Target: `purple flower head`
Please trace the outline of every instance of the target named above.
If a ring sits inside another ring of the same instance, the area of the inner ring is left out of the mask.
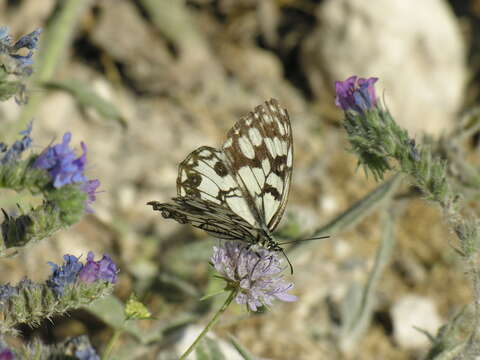
[[[345,111],[351,110],[363,114],[366,110],[374,108],[377,104],[377,99],[375,93],[375,89],[374,85],[378,79],[373,77],[367,79],[361,78],[357,78],[357,76],[352,76],[344,81],[338,81],[335,83],[336,91],[336,95],[335,104]]]
[[[0,339],[0,360],[14,360],[15,358],[15,356],[13,352],[12,351],[2,339]]]
[[[4,143],[0,143],[0,153],[4,151],[4,155],[0,157],[0,165],[4,165],[10,163],[10,164],[14,162],[20,158],[21,154],[31,146],[32,140],[30,136],[32,129],[32,121],[28,127],[24,130],[19,133],[23,136],[21,140],[17,140],[9,149]]]
[[[94,261],[94,254],[90,251],[87,256],[87,261],[82,269],[79,274],[80,280],[86,283],[92,283],[98,280],[103,280],[112,283],[116,283],[117,279],[117,269],[115,264],[110,257],[106,254],[103,255],[102,259],[98,261]]]
[[[87,347],[76,351],[75,354],[76,358],[79,360],[100,360],[100,358],[93,347]]]
[[[14,44],[13,48],[14,50],[18,50],[22,48],[26,48],[30,50],[33,50],[38,48],[38,43],[40,35],[43,31],[40,27],[32,32],[22,37]]]
[[[53,180],[53,185],[55,188],[59,188],[65,185],[73,183],[82,183],[87,181],[84,172],[86,161],[86,146],[82,141],[81,145],[83,152],[81,156],[77,158],[73,150],[68,146],[71,139],[71,133],[69,132],[64,134],[62,143],[46,148],[36,160],[32,167],[41,168],[49,172]]]
[[[40,28],[20,38],[17,42],[13,43],[12,37],[9,34],[9,27],[0,27],[0,53],[7,54],[13,61],[17,69],[16,71],[29,75],[33,72],[31,65],[33,65],[33,50],[37,49],[39,39],[42,29]],[[28,49],[28,53],[25,55],[21,55],[16,52],[22,49]]]
[[[8,348],[3,348],[5,349],[0,349],[0,360],[14,360],[15,358],[15,356],[13,352]]]
[[[83,264],[78,261],[78,258],[72,255],[67,254],[63,257],[65,261],[63,265],[59,267],[56,263],[48,262],[48,263],[52,268],[52,273],[50,277],[47,281],[47,284],[53,289],[55,293],[59,296],[63,295],[65,286],[69,284],[75,283],[79,274],[83,267]]]
[[[253,311],[257,311],[258,307],[265,305],[271,305],[273,300],[276,299],[289,302],[296,301],[297,297],[287,292],[293,288],[293,284],[284,281],[281,273],[283,272],[282,260],[278,258],[277,253],[269,251],[265,249],[252,250],[246,243],[239,241],[228,241],[219,246],[214,246],[214,251],[211,260],[212,264],[219,273],[229,284],[229,286],[236,288],[238,293],[235,299],[238,304],[246,305],[249,310]]]

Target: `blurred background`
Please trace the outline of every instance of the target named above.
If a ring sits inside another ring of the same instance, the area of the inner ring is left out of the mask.
[[[153,313],[156,319],[140,323],[141,330],[158,336],[141,346],[133,335],[123,335],[114,351],[119,359],[175,359],[177,350],[185,348],[222,302],[222,298],[198,301],[214,287],[208,262],[214,241],[203,232],[164,219],[145,204],[150,200],[167,201],[176,194],[177,166],[189,152],[202,145],[219,147],[231,125],[240,117],[267,99],[276,98],[290,111],[296,155],[290,200],[278,231],[288,237],[308,236],[379,186],[358,167],[356,157],[349,150],[341,124],[342,114],[334,105],[334,82],[353,75],[379,77],[377,92],[396,119],[420,143],[425,133],[432,141],[448,138],[463,114],[478,104],[480,71],[480,0],[409,0],[187,0],[1,0],[0,25],[9,26],[15,39],[40,27],[56,26],[55,33],[44,31],[34,61],[40,68],[50,52],[60,54],[41,84],[33,80],[26,86],[31,102],[21,107],[12,100],[0,104],[0,123],[20,128],[33,118],[34,149],[39,152],[52,142],[59,142],[66,131],[73,132],[72,146],[80,150],[80,141],[87,142],[88,176],[102,181],[92,215],[85,216],[80,223],[0,264],[0,282],[17,282],[25,276],[41,282],[50,274],[46,261],[61,262],[62,254],[110,253],[121,270],[115,294],[122,302],[134,291]],[[453,238],[437,209],[419,198],[404,184],[387,208],[379,205],[368,216],[333,234],[330,239],[300,244],[290,255],[296,271],[292,278],[299,302],[273,305],[272,310],[250,315],[238,305],[232,305],[213,331],[228,351],[230,335],[257,357],[271,359],[421,359],[429,349],[429,340],[412,324],[433,334],[472,300],[470,284],[457,255],[448,244]],[[369,315],[361,328],[349,333],[342,316],[351,299],[367,282],[383,234],[382,212],[394,212],[396,243],[371,296]],[[37,329],[23,328],[26,340],[37,337],[48,343],[87,333],[98,350],[104,347],[112,333],[107,320],[84,309],[44,323]],[[463,145],[469,159],[479,168],[477,136],[471,136]],[[69,8],[59,26],[57,21],[61,6]]]

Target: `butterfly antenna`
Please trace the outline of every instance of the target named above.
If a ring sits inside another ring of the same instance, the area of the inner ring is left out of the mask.
[[[281,251],[288,263],[291,271],[291,275],[293,275],[293,266],[290,261],[288,257],[283,249],[281,249]]]
[[[315,237],[304,239],[300,239],[284,242],[278,244],[281,245],[293,243],[307,241],[322,239],[325,239],[331,237],[328,235],[325,236]]]

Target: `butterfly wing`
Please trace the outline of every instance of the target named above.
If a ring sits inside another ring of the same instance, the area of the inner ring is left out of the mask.
[[[257,107],[254,111],[241,118],[228,133],[222,148],[229,168],[256,221],[265,224],[271,232],[276,228],[285,210],[290,187],[293,164],[293,148],[292,133],[288,113],[274,98]]]
[[[207,146],[203,146],[190,153],[184,161],[179,166],[177,181],[177,194],[180,198],[186,196],[212,202],[218,205],[229,208],[233,212],[247,221],[251,226],[259,228],[260,224],[254,217],[247,202],[242,193],[231,170],[226,161],[225,154],[221,151]]]
[[[255,243],[256,235],[256,230],[241,217],[232,212],[228,207],[203,199],[186,196],[182,197],[173,198],[174,203],[162,203],[154,201],[148,203],[155,210],[161,211],[164,218],[171,218],[182,224],[190,224],[205,231],[218,238],[229,240],[238,239],[249,242]]]
[[[188,223],[222,239],[238,239],[254,243],[258,242],[264,228],[273,231],[282,217],[287,201],[292,172],[293,150],[291,129],[288,115],[285,109],[281,108],[276,100],[272,99],[255,108],[255,110],[239,120],[229,132],[221,150],[205,146],[195,149],[179,166],[177,181],[177,196],[172,204],[153,201],[148,204],[153,206],[154,210],[159,210],[165,218],[172,218],[183,224]]]

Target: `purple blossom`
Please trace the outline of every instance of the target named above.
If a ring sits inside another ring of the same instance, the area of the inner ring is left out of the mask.
[[[0,360],[14,360],[15,358],[15,356],[11,349],[10,349],[4,341],[0,339]]]
[[[100,360],[100,358],[97,354],[95,349],[92,347],[85,347],[75,352],[75,355],[78,360]]]
[[[74,151],[69,145],[72,136],[70,132],[66,132],[63,137],[62,143],[47,147],[38,157],[33,164],[33,168],[40,168],[46,170],[52,178],[54,188],[60,188],[66,185],[76,183],[80,185],[80,189],[88,195],[85,204],[85,208],[87,212],[94,212],[90,206],[96,199],[96,190],[100,184],[99,179],[88,180],[84,173],[86,164],[86,154],[87,148],[85,143],[81,142],[82,154],[77,158]]]
[[[219,273],[229,284],[229,286],[237,289],[238,293],[235,299],[238,304],[246,305],[249,310],[253,311],[257,311],[258,307],[265,305],[271,305],[274,299],[290,302],[296,301],[297,297],[286,292],[293,288],[293,284],[283,280],[282,272],[285,268],[282,265],[282,260],[278,258],[277,253],[269,251],[265,249],[252,250],[246,243],[239,241],[228,241],[219,246],[214,246],[214,251],[211,260],[212,264]]]
[[[363,78],[359,78],[356,76],[352,76],[344,81],[338,81],[335,83],[336,91],[336,95],[335,104],[345,111],[352,110],[359,113],[364,113],[364,111],[374,108],[377,104],[377,101],[374,84],[377,82],[378,78],[372,77],[367,79]]]
[[[87,181],[84,172],[86,161],[86,146],[82,141],[81,145],[83,152],[81,156],[77,158],[74,151],[68,146],[71,139],[71,133],[69,132],[64,134],[62,143],[46,148],[36,160],[32,166],[36,168],[41,168],[49,172],[53,180],[53,185],[55,188],[59,188],[65,185],[73,183],[82,183]]]
[[[10,349],[6,348],[0,350],[0,360],[13,360],[15,359],[15,355],[14,354]]]
[[[47,262],[52,268],[52,273],[50,277],[47,281],[47,285],[51,287],[58,296],[62,296],[66,285],[73,284],[79,280],[85,283],[92,283],[98,280],[102,280],[115,283],[117,279],[117,269],[115,264],[108,255],[104,254],[101,260],[97,261],[94,261],[94,254],[90,251],[87,256],[88,257],[84,265],[76,256],[67,254],[63,257],[65,261],[61,266],[51,262]]]
[[[66,285],[75,283],[77,279],[78,273],[83,269],[83,264],[78,261],[78,258],[72,255],[67,254],[63,257],[65,261],[63,265],[59,267],[56,263],[48,262],[48,263],[52,268],[52,273],[50,277],[47,281],[47,285],[51,287],[58,296],[62,296]]]
[[[17,42],[13,42],[12,38],[9,34],[9,27],[0,27],[0,53],[7,54],[13,61],[14,66],[16,66],[18,72],[22,72],[27,75],[31,75],[33,62],[32,58],[33,54],[33,50],[37,49],[39,39],[42,29],[40,28],[20,38]],[[28,53],[24,56],[16,53],[23,48],[28,49]]]
[[[90,251],[87,256],[87,261],[82,269],[79,274],[80,280],[86,283],[92,283],[98,280],[103,280],[112,283],[116,283],[117,279],[117,269],[115,264],[110,257],[106,254],[103,255],[102,259],[98,261],[94,261],[94,254]]]

